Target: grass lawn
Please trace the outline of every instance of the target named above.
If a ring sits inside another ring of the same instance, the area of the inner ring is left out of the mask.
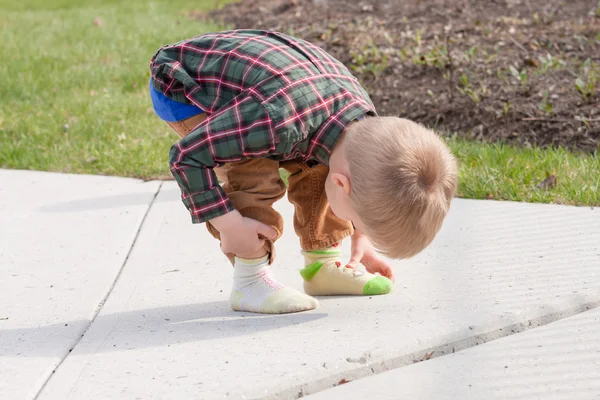
[[[215,0],[131,0],[127,1],[105,0],[0,0],[0,34],[3,39],[0,49],[0,74],[3,78],[0,93],[0,167],[127,176],[149,179],[170,177],[167,166],[168,150],[177,137],[153,113],[147,92],[149,60],[159,46],[221,27],[203,24],[187,17],[189,11],[207,9],[215,5]],[[600,158],[596,155],[576,155],[563,150],[518,149],[506,146],[481,144],[451,138],[448,142],[461,162],[459,197],[590,205],[600,205]],[[535,185],[545,179],[548,173],[558,176],[558,185],[548,190],[537,189]]]
[[[460,179],[459,196],[467,198],[503,200],[600,206],[600,158],[598,154],[590,155],[576,155],[563,149],[544,150],[540,149],[522,149],[496,144],[481,144],[452,139],[449,143],[460,162]],[[557,183],[555,187],[546,190],[536,187],[550,175],[556,175]]]
[[[218,29],[218,27],[199,23],[187,17],[185,11],[213,7],[216,0],[21,0],[0,0],[0,60],[0,74],[3,78],[0,87],[0,167],[128,176],[148,178],[170,176],[167,167],[168,151],[177,136],[153,114],[148,94],[149,60],[160,46],[204,32]]]

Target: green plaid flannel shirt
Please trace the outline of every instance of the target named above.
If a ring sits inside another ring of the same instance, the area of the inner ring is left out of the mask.
[[[277,32],[254,30],[235,30],[202,35],[163,47],[153,56],[150,65],[153,84],[158,91],[176,101],[197,106],[207,114],[207,119],[171,148],[169,160],[171,172],[181,188],[183,202],[191,214],[193,223],[202,223],[234,209],[219,183],[213,169],[229,162],[260,157],[283,161],[293,159],[314,160],[327,165],[331,152],[344,128],[352,121],[367,115],[376,115],[376,111],[367,93],[344,65],[320,48],[306,41]]]

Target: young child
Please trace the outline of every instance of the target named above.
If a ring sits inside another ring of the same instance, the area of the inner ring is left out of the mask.
[[[310,310],[319,306],[313,295],[375,295],[389,293],[392,288],[393,270],[375,251],[371,244],[386,256],[397,259],[410,257],[422,251],[436,236],[448,211],[457,183],[456,163],[448,148],[436,134],[413,122],[395,117],[378,117],[369,96],[343,64],[312,43],[276,32],[253,30],[236,30],[202,35],[160,48],[152,58],[150,91],[156,113],[180,135],[181,139],[170,151],[170,169],[181,189],[183,202],[190,212],[193,224],[204,222],[234,266],[234,281],[229,303],[233,310],[275,314]],[[270,266],[275,256],[274,244],[283,232],[283,219],[272,207],[273,203],[282,198],[287,189],[278,172],[281,167],[289,172],[288,199],[295,205],[294,226],[306,262],[301,273],[306,294],[281,286],[272,275]],[[340,258],[339,242],[352,235],[352,256],[349,264],[344,264]],[[366,272],[357,267],[360,262],[366,267]]]

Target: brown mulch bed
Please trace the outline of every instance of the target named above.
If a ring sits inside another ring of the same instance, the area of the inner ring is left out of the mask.
[[[446,133],[489,141],[502,141],[520,145],[559,146],[590,152],[600,147],[600,2],[593,0],[410,0],[242,0],[207,14],[194,14],[198,19],[211,18],[236,28],[271,29],[301,37],[321,46],[348,66],[367,88],[380,115],[397,115],[424,123]]]

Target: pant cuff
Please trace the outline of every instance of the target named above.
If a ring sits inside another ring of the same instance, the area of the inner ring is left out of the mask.
[[[338,232],[329,236],[328,238],[317,241],[310,241],[301,239],[301,246],[302,250],[306,251],[310,251],[324,248],[332,246],[333,244],[341,241],[345,239],[353,234],[353,229],[349,229],[344,231]]]

